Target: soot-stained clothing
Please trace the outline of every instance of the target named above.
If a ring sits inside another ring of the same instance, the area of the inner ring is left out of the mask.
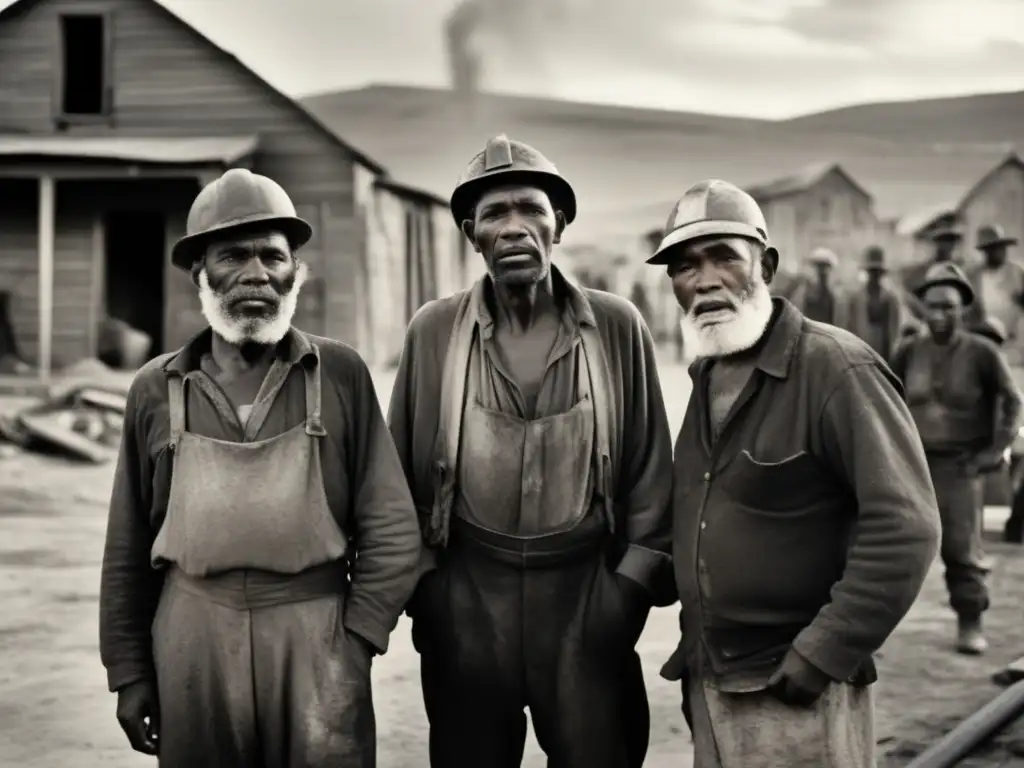
[[[979,335],[961,331],[947,344],[938,344],[929,335],[907,341],[894,355],[893,370],[904,382],[907,399],[927,454],[942,520],[941,552],[951,607],[961,618],[976,619],[989,607],[990,600],[986,578],[989,568],[983,549],[983,517],[985,476],[967,471],[967,463],[981,452],[990,451],[997,455],[1012,444],[1020,422],[1021,398],[1006,361],[997,345]]]
[[[128,393],[124,432],[114,483],[104,555],[100,602],[100,647],[111,691],[153,676],[152,624],[165,579],[165,570],[151,564],[153,546],[167,513],[172,477],[168,379],[191,373],[198,386],[185,387],[188,432],[231,443],[258,443],[300,426],[307,418],[305,365],[319,365],[322,390],[322,423],[326,431],[319,448],[324,495],[331,514],[346,542],[341,558],[352,563],[343,624],[381,654],[387,650],[389,636],[417,580],[422,541],[407,483],[380,409],[369,370],[355,350],[342,343],[308,335],[293,328],[276,349],[277,359],[288,371],[276,396],[253,404],[258,430],[246,429],[222,398],[210,395],[217,386],[209,375],[200,374],[213,337],[208,329],[178,352],[156,358],[140,370]]]
[[[571,343],[573,323],[589,324],[599,330],[611,375],[607,377],[609,413],[594,414],[609,427],[616,516],[621,522],[620,534],[628,547],[617,570],[650,590],[658,603],[673,603],[669,556],[671,535],[668,511],[671,493],[671,443],[657,369],[652,338],[637,309],[619,296],[571,285],[553,268],[557,286],[566,290],[568,310],[535,406],[535,418],[568,410],[575,403],[581,346]],[[466,292],[431,302],[420,309],[410,323],[387,419],[424,528],[433,507],[444,367],[459,308],[468,297]],[[516,413],[520,408],[513,384],[485,358],[480,397],[492,407]],[[485,300],[477,301],[479,337],[486,346],[494,333],[494,320]],[[472,288],[482,298],[488,284],[487,277]],[[479,345],[472,352],[479,362]]]
[[[907,342],[897,349],[892,362],[894,372],[902,379],[909,405],[925,448],[930,453],[969,454],[988,449],[1001,451],[1011,444],[1018,428],[1021,411],[1021,398],[1011,372],[999,348],[992,341],[972,333],[960,332],[947,344],[939,345],[928,335]]]
[[[709,432],[707,388],[712,361],[697,361],[690,369],[695,385],[675,450],[673,559],[682,607],[683,642],[663,674],[674,678],[685,672],[710,682],[718,691],[761,691],[790,647],[834,680],[870,683],[876,678],[872,657],[912,605],[937,550],[939,522],[925,455],[897,379],[869,346],[844,330],[805,319],[786,299],[773,299],[773,318],[757,350],[753,372],[715,441]]]

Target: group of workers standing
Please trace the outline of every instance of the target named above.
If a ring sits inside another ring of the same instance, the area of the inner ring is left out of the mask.
[[[410,322],[386,420],[364,361],[344,343],[309,335],[290,325],[306,269],[297,253],[313,234],[277,183],[244,170],[231,170],[199,192],[172,262],[192,276],[209,327],[182,349],[146,364],[131,385],[110,510],[100,594],[101,655],[128,741],[167,768],[313,768],[375,766],[377,743],[369,672],[404,610],[411,618],[429,727],[429,764],[435,768],[513,768],[523,761],[528,711],[551,768],[637,768],[644,763],[651,723],[637,646],[651,607],[681,603],[681,640],[661,674],[678,682],[698,768],[861,768],[874,765],[874,655],[909,610],[942,541],[955,607],[969,630],[985,606],[967,513],[977,475],[1001,454],[1020,405],[995,346],[960,329],[972,287],[949,265],[936,266],[917,289],[931,330],[888,362],[872,345],[770,293],[780,261],[757,202],[729,182],[706,179],[681,195],[650,264],[666,273],[680,307],[694,386],[674,448],[662,393],[651,335],[638,310],[623,298],[573,285],[551,259],[576,214],[575,190],[543,154],[502,134],[473,158],[451,196],[454,220],[488,269],[470,290],[427,303]],[[980,418],[976,400],[1001,399],[1000,420]],[[862,308],[866,323],[877,316],[870,298]]]
[[[1021,400],[1009,364],[1024,362],[1017,332],[1024,312],[1024,266],[1009,258],[1009,250],[1018,243],[993,224],[978,229],[975,244],[982,257],[975,267],[964,270],[953,257],[964,236],[957,227],[946,225],[933,232],[934,254],[930,261],[905,270],[898,281],[885,281],[884,253],[877,247],[868,248],[862,264],[866,280],[858,290],[844,294],[831,283],[837,257],[824,247],[810,254],[816,280],[802,286],[792,297],[808,318],[846,328],[865,340],[891,367],[904,383],[906,398],[926,451],[942,518],[942,554],[951,604],[959,619],[959,651],[970,654],[983,653],[987,646],[980,619],[990,602],[985,581],[988,568],[982,545],[983,510],[988,476],[995,474],[1009,486],[1009,453],[1020,426]],[[1010,541],[1021,542],[1021,504],[1015,500],[1014,511],[1003,535]]]

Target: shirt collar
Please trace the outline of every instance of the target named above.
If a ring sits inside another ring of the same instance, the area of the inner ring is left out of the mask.
[[[564,319],[585,326],[596,327],[596,320],[591,303],[581,288],[577,286],[553,264],[550,267],[556,295],[565,299],[565,308]],[[482,338],[490,338],[493,333],[494,318],[487,300],[487,295],[493,291],[493,284],[490,276],[486,275],[475,283],[472,289],[470,310],[480,328]]]
[[[163,366],[166,372],[183,376],[187,373],[199,369],[202,356],[212,350],[212,329],[207,327],[183,346],[181,350],[170,358]],[[276,358],[290,365],[317,360],[316,350],[309,338],[305,333],[293,327],[276,346],[275,351]]]
[[[754,367],[768,375],[781,380],[788,378],[790,367],[803,331],[804,315],[786,298],[772,297],[773,313],[765,332],[756,346],[757,357]],[[706,372],[711,360],[698,360],[691,367],[691,377]]]

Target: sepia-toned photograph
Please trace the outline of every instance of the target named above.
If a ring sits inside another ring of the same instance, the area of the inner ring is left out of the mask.
[[[0,0],[0,768],[1005,768],[1024,765],[1024,5],[1020,0],[305,0]]]

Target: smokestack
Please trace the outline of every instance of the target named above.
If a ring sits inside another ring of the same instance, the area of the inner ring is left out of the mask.
[[[481,65],[481,56],[474,46],[474,37],[483,20],[482,7],[474,0],[466,0],[457,6],[447,18],[445,28],[452,89],[461,95],[470,96],[478,92],[480,87]]]

